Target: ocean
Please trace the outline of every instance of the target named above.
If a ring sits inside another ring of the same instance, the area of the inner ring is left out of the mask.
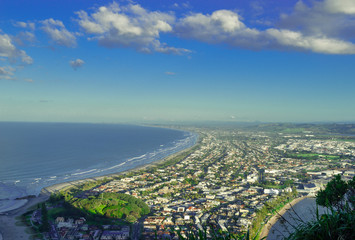
[[[188,132],[163,128],[130,125],[112,124],[49,123],[34,123],[0,122],[0,212],[10,208],[14,208],[21,203],[13,199],[29,195],[38,195],[42,188],[55,184],[70,181],[120,172],[135,168],[156,161],[194,145],[197,140],[197,134]]]

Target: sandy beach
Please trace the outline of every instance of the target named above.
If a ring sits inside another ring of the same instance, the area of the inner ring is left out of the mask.
[[[18,224],[19,220],[15,219],[25,213],[30,208],[42,202],[48,200],[49,196],[50,195],[41,193],[38,197],[32,198],[30,198],[26,204],[21,207],[7,212],[1,215],[0,216],[0,233],[2,234],[3,240],[24,239],[30,239],[30,235],[28,232],[29,229],[21,224]]]
[[[104,178],[113,179],[114,177],[136,171],[143,170],[150,167],[158,165],[173,158],[178,155],[188,151],[199,143],[197,141],[196,144],[188,148],[157,161],[143,165],[137,167],[129,170],[107,175],[66,182],[57,184],[47,187],[43,188],[41,192],[38,197],[29,198],[27,202],[22,206],[16,209],[0,213],[0,240],[6,240],[23,239],[25,240],[30,239],[29,228],[18,223],[19,222],[16,218],[27,212],[31,207],[35,206],[39,203],[48,200],[51,193],[57,192],[61,190],[67,190],[73,187],[76,187],[87,182],[100,180]]]

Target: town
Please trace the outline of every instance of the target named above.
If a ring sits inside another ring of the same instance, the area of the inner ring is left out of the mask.
[[[341,174],[344,179],[351,179],[355,174],[355,142],[348,139],[344,140],[318,136],[309,131],[294,134],[279,132],[265,132],[252,130],[185,127],[185,129],[198,133],[200,137],[198,144],[180,155],[173,157],[169,164],[158,164],[126,174],[120,175],[109,181],[82,192],[80,198],[89,198],[107,192],[128,194],[144,201],[150,208],[150,213],[136,220],[130,224],[118,226],[94,226],[86,223],[84,217],[77,219],[59,216],[52,222],[48,237],[54,239],[177,239],[177,230],[183,235],[187,232],[200,230],[209,232],[218,229],[238,234],[244,233],[250,228],[257,213],[265,204],[285,194],[295,196],[307,196],[314,197],[319,189],[323,188],[334,175]],[[41,219],[39,209],[32,214],[32,218],[40,224]]]

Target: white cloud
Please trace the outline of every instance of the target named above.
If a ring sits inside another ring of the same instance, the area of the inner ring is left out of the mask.
[[[353,0],[325,0],[324,2],[324,6],[327,11],[331,13],[338,13],[351,14],[355,14],[355,1]]]
[[[14,80],[14,75],[13,77],[15,70],[16,72],[16,69],[9,66],[7,66],[1,67],[0,65],[0,80],[4,79],[7,80]]]
[[[177,73],[168,71],[164,73],[167,75],[175,75]]]
[[[182,19],[181,18],[178,26],[182,29],[181,33],[184,34],[184,30],[189,30],[189,35],[195,32],[196,36],[206,36],[213,35],[217,33],[222,31],[226,33],[231,33],[244,27],[244,23],[240,22],[238,14],[234,12],[227,10],[219,10],[214,12],[210,15],[206,15],[199,13],[190,15]]]
[[[64,25],[62,21],[56,20],[55,20],[51,18],[43,21],[41,21],[42,25],[43,25],[41,29],[47,34],[54,43],[62,46],[71,47],[75,47],[76,45],[76,39],[75,35],[67,30]]]
[[[355,54],[355,45],[349,42],[342,41],[340,40],[323,37],[309,36],[305,36],[301,33],[288,30],[267,29],[266,34],[273,38],[282,46],[288,46],[300,49],[301,50],[308,50],[319,53],[332,54]]]
[[[257,42],[261,33],[257,30],[246,27],[244,23],[240,19],[239,15],[235,12],[228,10],[219,10],[212,13],[211,15],[207,14],[195,13],[180,19],[176,26],[175,31],[177,35],[187,38],[191,38],[210,43],[222,43],[234,46],[253,48],[259,48],[260,43]],[[254,42],[252,47],[250,41]]]
[[[14,63],[18,61],[19,60],[23,63],[28,64],[32,64],[33,62],[32,58],[26,54],[26,52],[22,50],[16,48],[11,39],[9,35],[5,34],[0,34],[0,57],[3,57],[7,59],[11,62]]]
[[[25,45],[26,41],[28,43],[32,43],[36,41],[36,38],[34,34],[30,32],[26,31],[21,31],[23,32],[19,32],[13,39],[19,46]]]
[[[35,23],[31,22],[25,22],[17,21],[19,22],[15,22],[13,25],[17,27],[25,28],[29,28],[31,30],[35,30]]]
[[[99,7],[94,13],[90,14],[84,11],[77,12],[79,25],[89,34],[93,34],[92,40],[98,40],[99,44],[105,47],[111,48],[124,47],[132,47],[139,51],[148,53],[156,51],[157,52],[179,54],[189,52],[189,50],[172,47],[160,42],[159,39],[161,33],[165,33],[172,32],[172,25],[175,21],[175,16],[171,13],[165,13],[157,11],[149,11],[136,4],[130,4],[126,6],[120,6],[115,2],[110,5]]]
[[[76,70],[84,65],[85,62],[84,61],[80,59],[75,59],[77,60],[73,60],[69,62],[69,63],[74,70]]]
[[[295,31],[302,31],[305,35],[325,36],[333,38],[351,41],[355,40],[355,18],[351,13],[355,14],[355,0],[348,1],[342,0],[326,0],[324,1],[316,1],[309,5],[306,4],[302,1],[298,1],[294,8],[293,12],[289,14],[282,14],[280,21],[277,26],[281,28],[284,28]]]
[[[177,35],[187,38],[191,38],[208,43],[219,44],[226,44],[230,46],[252,49],[275,49],[286,50],[309,51],[328,54],[355,54],[355,44],[349,41],[345,41],[334,37],[329,37],[324,34],[306,34],[295,30],[271,28],[264,30],[253,29],[246,26],[240,19],[239,15],[235,12],[227,10],[219,10],[209,14],[194,13],[179,20],[175,30]]]

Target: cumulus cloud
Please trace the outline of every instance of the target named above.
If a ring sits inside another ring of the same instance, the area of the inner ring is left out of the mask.
[[[332,54],[355,54],[355,45],[351,43],[340,40],[324,37],[309,36],[305,36],[301,33],[288,30],[267,29],[266,36],[273,38],[282,46],[288,46],[292,48],[303,50],[308,50],[319,53]]]
[[[131,47],[139,51],[148,53],[155,52],[181,54],[189,52],[189,50],[168,46],[167,44],[159,42],[160,34],[164,33],[172,32],[173,28],[172,26],[175,21],[175,16],[171,13],[165,13],[158,11],[149,11],[143,8],[138,4],[130,4],[126,6],[120,6],[115,2],[107,6],[103,6],[99,8],[94,12],[90,14],[84,11],[77,12],[79,25],[84,29],[86,33],[94,35],[89,39],[93,40],[97,40],[100,45],[108,48]]]
[[[84,61],[80,59],[75,59],[77,60],[73,60],[69,62],[69,63],[74,70],[76,70],[84,65],[85,62]]]
[[[293,12],[289,14],[282,14],[280,21],[277,25],[278,27],[296,31],[301,31],[305,34],[319,36],[327,36],[331,38],[336,38],[344,40],[353,41],[355,38],[355,20],[354,16],[355,12],[355,1],[351,0],[350,1],[342,0],[324,0],[326,1],[314,2],[310,5],[305,4],[303,1],[298,1],[294,8]]]
[[[208,35],[211,30],[213,35],[218,31],[222,30],[223,32],[230,33],[234,32],[242,28],[245,28],[244,24],[240,21],[237,13],[227,10],[219,10],[214,12],[210,15],[206,15],[199,13],[188,16],[180,20],[180,27],[188,26],[189,27],[193,27],[194,30],[200,29],[197,34],[204,34]]]
[[[0,65],[0,80],[14,80],[14,73],[16,69],[12,67],[8,66],[1,67]]]
[[[34,34],[30,32],[26,31],[22,31],[24,32],[19,32],[13,39],[18,45],[22,46],[26,44],[27,43],[32,43],[36,41],[36,38]]]
[[[354,14],[355,14],[355,1],[353,0],[325,0],[324,3],[324,7],[328,12],[335,13]]]
[[[3,57],[7,59],[12,63],[16,63],[16,62],[20,61],[25,64],[32,64],[33,62],[32,58],[26,54],[26,52],[17,48],[16,47],[13,43],[9,35],[0,33],[0,57]]]
[[[175,31],[178,36],[195,39],[206,42],[215,44],[220,43],[229,44],[227,45],[251,48],[257,48],[261,44],[260,37],[260,31],[246,27],[244,23],[240,19],[239,15],[235,12],[228,10],[219,10],[209,14],[194,13],[180,19],[176,26]],[[252,40],[253,44],[250,44]]]
[[[13,25],[16,27],[25,28],[27,28],[31,30],[35,30],[35,23],[33,22],[23,22],[19,21],[17,23],[16,21]]]
[[[323,33],[313,34],[309,32],[304,33],[300,30],[296,30],[271,28],[264,30],[260,30],[248,27],[242,22],[238,13],[228,10],[219,10],[209,14],[193,13],[179,20],[175,28],[175,32],[180,36],[187,38],[191,38],[210,43],[217,44],[226,44],[230,46],[251,49],[273,49],[286,50],[309,51],[328,54],[355,54],[355,44],[349,41],[345,41],[334,37],[330,37]],[[299,5],[298,7],[304,7]]]
[[[41,21],[42,25],[41,29],[47,34],[54,43],[62,46],[69,47],[75,47],[76,45],[76,39],[75,35],[67,30],[62,21],[56,20],[55,20],[51,18],[43,21]]]

